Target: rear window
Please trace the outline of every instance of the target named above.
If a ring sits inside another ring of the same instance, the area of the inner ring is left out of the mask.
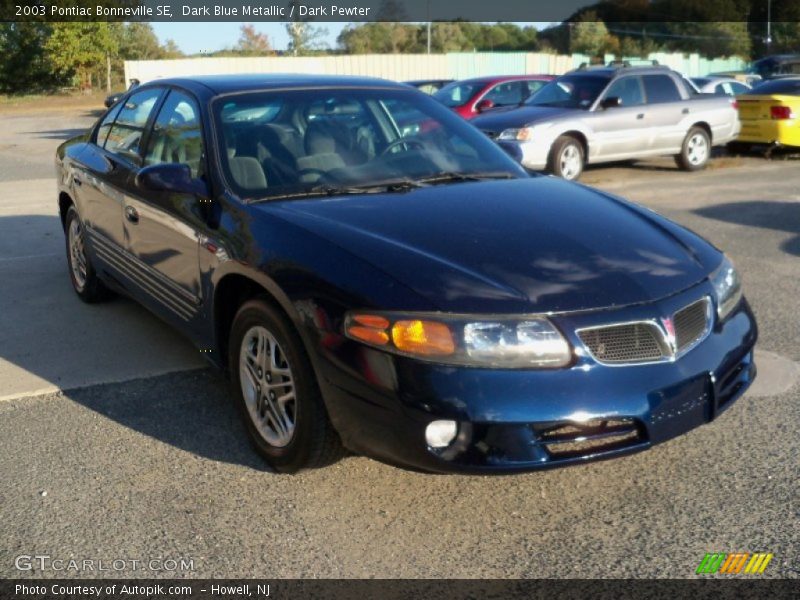
[[[787,79],[785,80],[774,80],[759,84],[746,93],[752,95],[768,95],[775,94],[800,95],[800,79]]]

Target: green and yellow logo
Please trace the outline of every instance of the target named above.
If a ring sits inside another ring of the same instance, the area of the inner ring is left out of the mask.
[[[760,574],[764,572],[767,566],[773,557],[773,553],[756,553],[740,552],[738,553],[706,553],[696,570],[696,574],[712,574],[716,573],[725,574]]]

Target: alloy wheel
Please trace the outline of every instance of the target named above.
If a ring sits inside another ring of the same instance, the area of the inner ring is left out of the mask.
[[[296,400],[293,373],[285,354],[274,335],[263,326],[254,326],[247,331],[242,340],[239,356],[240,379],[244,400],[250,417],[260,436],[273,447],[286,447],[291,441],[296,427]]]
[[[560,171],[563,178],[569,180],[575,179],[580,173],[582,166],[582,159],[580,149],[574,144],[568,144],[563,149],[560,156]]]
[[[708,143],[706,138],[702,133],[697,133],[689,139],[687,146],[687,158],[690,164],[697,166],[704,163],[708,156]]]
[[[69,251],[69,260],[75,286],[79,292],[85,288],[88,274],[82,226],[77,218],[73,218],[70,224],[68,233]]]

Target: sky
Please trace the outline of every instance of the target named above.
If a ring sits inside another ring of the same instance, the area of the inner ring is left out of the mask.
[[[234,46],[239,37],[241,22],[153,22],[152,26],[161,43],[172,38],[184,53],[191,54],[206,52],[212,52]],[[276,22],[259,22],[253,24],[258,32],[264,33],[269,37],[271,45],[278,50],[286,49],[289,40],[284,23]],[[322,39],[332,48],[336,47],[336,39],[340,32],[349,23],[341,22],[326,22],[318,25],[328,30],[328,34]],[[517,23],[522,26],[532,25],[541,30],[548,23]]]

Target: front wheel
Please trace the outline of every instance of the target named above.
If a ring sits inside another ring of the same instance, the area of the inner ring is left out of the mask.
[[[687,134],[684,140],[681,151],[675,158],[676,164],[682,169],[688,171],[695,171],[704,169],[708,162],[711,152],[711,142],[710,137],[706,130],[699,127],[693,127]]]
[[[551,173],[567,180],[575,180],[579,178],[583,170],[585,158],[582,144],[576,138],[569,136],[561,136],[555,142],[551,150],[549,161],[549,169]]]
[[[259,454],[278,472],[292,473],[304,468],[314,468],[333,463],[344,454],[341,442],[329,419],[312,367],[298,335],[286,318],[264,300],[256,299],[244,303],[234,319],[230,337],[229,361],[233,391],[250,438]]]

